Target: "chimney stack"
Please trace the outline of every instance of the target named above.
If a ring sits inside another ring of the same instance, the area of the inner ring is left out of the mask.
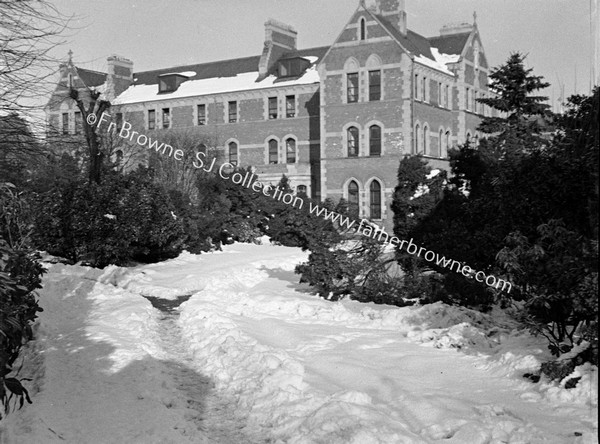
[[[381,16],[385,18],[398,30],[401,35],[406,36],[407,32],[407,16],[405,8],[405,0],[376,0],[375,8]]]
[[[296,51],[297,47],[297,31],[292,27],[276,20],[270,19],[265,23],[265,41],[259,64],[259,80],[263,79],[267,77],[273,66],[282,55],[288,52]]]
[[[112,55],[107,58],[107,76],[106,97],[111,101],[117,96],[127,89],[133,83],[133,62],[130,60],[116,55]]]

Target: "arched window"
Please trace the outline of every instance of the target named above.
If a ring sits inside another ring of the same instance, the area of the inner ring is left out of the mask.
[[[444,150],[442,154],[442,157],[447,158],[448,156],[448,150],[450,147],[450,143],[451,135],[450,131],[447,131],[445,134]]]
[[[467,132],[466,137],[466,141],[467,143],[471,143],[471,141],[472,137],[470,132]]]
[[[277,140],[273,139],[270,139],[268,143],[268,158],[269,164],[277,164],[278,162],[278,144]]]
[[[286,162],[289,163],[295,163],[296,161],[296,141],[292,138],[288,138],[285,143],[286,149]]]
[[[423,154],[425,155],[429,155],[429,129],[427,125],[424,125],[423,132]]]
[[[354,217],[358,217],[359,213],[359,187],[356,181],[352,180],[348,185],[347,189],[348,193],[348,201],[350,215]]]
[[[198,151],[201,152],[206,155],[207,153],[207,146],[203,143],[201,143],[198,147]]]
[[[381,134],[381,127],[377,125],[372,125],[369,129],[369,140],[370,156],[381,156],[381,145],[382,141]]]
[[[360,23],[360,39],[361,41],[366,39],[366,23],[364,18],[361,18]]]
[[[381,187],[380,183],[376,180],[371,182],[370,189],[370,219],[381,219]]]
[[[419,140],[420,138],[420,126],[418,123],[415,128],[414,145],[414,150],[413,154],[418,154],[420,146]]]
[[[444,142],[444,138],[443,129],[440,129],[439,131],[438,142],[438,153],[439,157],[444,157],[443,154],[444,147],[443,146]]]
[[[307,193],[307,189],[306,185],[298,185],[296,188],[296,194],[301,195],[301,194],[306,195]]]
[[[353,126],[347,129],[347,145],[348,157],[358,157],[358,150],[359,132],[358,128]]]
[[[229,163],[235,166],[239,165],[238,164],[238,147],[237,143],[232,141],[228,144],[229,152]]]

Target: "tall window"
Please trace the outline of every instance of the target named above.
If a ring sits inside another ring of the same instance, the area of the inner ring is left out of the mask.
[[[472,96],[472,108],[473,112],[477,113],[477,91],[474,90]]]
[[[350,103],[358,102],[359,94],[358,73],[347,73],[347,102]]]
[[[369,71],[369,101],[379,101],[381,97],[381,70],[375,70],[373,71]]]
[[[278,144],[277,140],[273,139],[270,139],[268,143],[268,156],[269,164],[277,164],[278,162]]]
[[[364,18],[361,18],[360,23],[360,39],[361,41],[366,39],[366,23]]]
[[[424,125],[423,130],[423,154],[425,155],[429,155],[429,129],[427,125]]]
[[[451,136],[450,131],[446,131],[445,136],[444,145],[444,149],[441,155],[441,157],[446,158],[448,155],[448,150],[450,147],[450,138]]]
[[[421,87],[422,99],[424,101],[428,101],[427,80],[426,76],[425,78],[424,76],[422,79],[422,89]]]
[[[228,104],[228,122],[231,123],[236,123],[238,119],[237,101],[229,101]]]
[[[438,153],[439,157],[445,157],[441,154],[443,153],[443,149],[444,137],[443,129],[440,129],[438,137]]]
[[[271,119],[277,119],[278,115],[278,104],[277,97],[269,97],[268,100],[268,118]]]
[[[293,95],[288,95],[290,96],[286,96],[286,118],[294,118],[296,113],[295,109],[296,107],[296,103],[295,96]]]
[[[201,104],[197,105],[197,124],[200,125],[205,125],[206,123],[206,105],[204,104]]]
[[[350,127],[347,131],[347,141],[348,157],[358,157],[358,147],[359,133],[358,128],[354,127]]]
[[[62,134],[64,135],[68,135],[69,133],[69,113],[63,113],[62,116]]]
[[[150,130],[154,130],[156,127],[156,111],[154,110],[148,110],[148,129]]]
[[[286,162],[289,163],[295,163],[296,161],[296,142],[293,138],[288,138],[285,143],[286,149]]]
[[[348,196],[349,212],[352,217],[359,217],[359,187],[356,181],[351,181],[348,185]]]
[[[371,182],[370,189],[370,219],[381,219],[381,186],[378,181],[375,180]]]
[[[419,153],[420,143],[419,144],[420,138],[420,126],[418,123],[415,127],[414,140],[414,150],[413,154],[417,154]]]
[[[441,82],[438,82],[438,96],[437,98],[438,106],[443,107],[443,86]]]
[[[170,110],[169,108],[165,108],[163,109],[162,110],[162,128],[166,129],[170,128],[171,124],[171,119]]]
[[[82,115],[80,111],[75,111],[74,117],[75,123],[75,134],[77,134],[78,135],[82,133]],[[117,113],[118,116],[121,113]]]
[[[447,85],[445,86],[446,98],[446,108],[451,109],[452,109],[451,95],[451,91],[449,85]]]
[[[123,121],[123,113],[119,112],[117,113],[116,114],[116,123],[117,129],[120,129],[122,127]]]
[[[419,100],[420,96],[419,92],[420,84],[419,79],[419,75],[417,74],[415,74],[414,81],[414,96],[415,100]]]
[[[467,86],[466,91],[466,109],[469,110],[470,110],[470,98],[471,92],[469,88]]]
[[[237,143],[232,141],[228,144],[229,152],[229,163],[235,166],[237,166],[238,162],[238,147]]]
[[[381,133],[381,127],[377,125],[372,125],[369,129],[369,140],[370,156],[381,156],[381,146],[382,142]]]

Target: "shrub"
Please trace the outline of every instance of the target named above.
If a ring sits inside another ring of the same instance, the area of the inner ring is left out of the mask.
[[[31,403],[27,390],[22,385],[21,381],[14,376],[9,376],[23,344],[33,338],[31,326],[41,309],[35,298],[35,290],[41,287],[41,277],[44,271],[38,261],[39,256],[30,248],[27,222],[24,218],[27,212],[25,203],[12,184],[2,183],[0,187],[0,296],[0,366],[0,397],[5,413],[9,412],[12,398],[22,406],[25,400]]]

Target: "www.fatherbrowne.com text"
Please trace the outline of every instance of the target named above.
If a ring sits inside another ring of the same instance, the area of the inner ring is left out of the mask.
[[[357,226],[357,221],[322,207],[309,200],[308,205],[309,213],[323,218],[337,224],[341,229],[355,232],[387,244],[395,245],[400,250],[405,249],[407,253],[421,257],[426,261],[434,263],[440,267],[446,268],[494,288],[510,293],[512,286],[510,282],[471,268],[463,263],[453,260],[413,243],[413,239],[408,240],[402,240],[385,232],[384,228],[378,226],[363,218]],[[196,169],[211,173],[217,173],[223,180],[230,180],[236,184],[300,209],[304,207],[305,202],[301,196],[295,195],[279,188],[261,183],[253,172],[247,172],[243,175],[236,171],[236,166],[228,162],[216,166],[216,158],[208,159],[206,153],[198,151],[191,162]],[[131,124],[123,120],[120,126],[111,121],[111,115],[103,111],[99,119],[95,114],[89,114],[86,118],[88,124],[97,126],[98,131],[104,122],[108,125],[106,132],[115,133],[121,138],[167,157],[183,162],[185,158],[185,152],[172,146],[133,130]]]

